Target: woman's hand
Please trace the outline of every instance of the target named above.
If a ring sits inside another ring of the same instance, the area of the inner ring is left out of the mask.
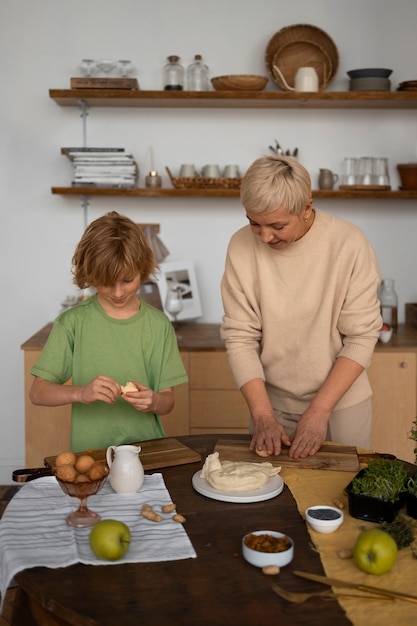
[[[278,423],[274,416],[261,416],[253,420],[254,426],[254,430],[251,442],[249,448],[253,451],[266,451],[267,455],[276,455],[280,454],[282,445],[290,446],[291,442],[285,430],[282,425]]]
[[[163,415],[169,412],[174,407],[174,397],[172,388],[162,390],[158,393],[149,388],[137,382],[133,382],[137,389],[137,392],[129,392],[122,394],[122,398],[140,412],[148,413],[149,412],[157,413],[159,415]]]
[[[331,413],[315,410],[310,406],[303,414],[300,419],[293,437],[289,452],[289,456],[293,458],[305,458],[308,456],[316,454],[326,438],[328,421]]]

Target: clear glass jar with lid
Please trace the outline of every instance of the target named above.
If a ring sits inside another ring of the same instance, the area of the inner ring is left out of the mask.
[[[180,57],[176,55],[172,55],[167,57],[168,63],[164,65],[163,70],[163,82],[164,90],[183,90],[184,86],[184,70],[183,66],[179,63]]]
[[[198,54],[196,54],[192,63],[188,66],[187,71],[187,89],[193,91],[207,91],[209,88],[209,70],[207,66],[203,63],[202,56]]]

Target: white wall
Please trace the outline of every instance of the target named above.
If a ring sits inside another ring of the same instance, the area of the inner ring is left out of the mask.
[[[69,185],[72,167],[60,153],[60,146],[83,144],[82,124],[77,108],[59,107],[48,95],[49,88],[67,88],[81,58],[131,58],[136,65],[141,89],[161,89],[162,68],[168,55],[177,53],[186,66],[198,52],[203,55],[212,76],[233,73],[265,73],[264,54],[269,38],[286,25],[301,23],[318,25],[334,39],[340,55],[339,71],[329,90],[347,90],[347,70],[362,67],[392,67],[393,90],[403,80],[415,79],[417,5],[415,0],[302,0],[290,3],[278,0],[209,0],[70,0],[3,0],[0,30],[1,83],[0,112],[1,134],[0,151],[1,239],[2,357],[0,365],[0,483],[10,482],[11,470],[24,465],[23,355],[19,346],[57,314],[66,295],[75,293],[70,274],[70,259],[84,228],[84,216],[78,198],[54,196],[50,191],[52,185]],[[301,160],[311,172],[315,188],[320,166],[339,171],[344,156],[388,156],[392,186],[400,184],[394,165],[417,158],[416,111],[383,110],[355,111],[128,109],[92,109],[88,118],[88,145],[122,145],[134,152],[143,177],[149,171],[149,146],[154,148],[157,168],[168,186],[165,164],[175,171],[182,162],[239,163],[243,171],[256,157],[269,152],[268,145],[276,139],[286,147],[299,147]],[[91,202],[88,221],[114,208],[141,222],[160,222],[162,240],[171,252],[169,260],[194,259],[204,314],[201,322],[219,322],[222,314],[219,286],[227,243],[232,233],[245,222],[238,199],[96,199]],[[404,303],[417,300],[416,260],[417,202],[322,200],[316,206],[351,219],[365,230],[380,258],[383,276],[395,278],[400,304],[400,322],[404,319]]]

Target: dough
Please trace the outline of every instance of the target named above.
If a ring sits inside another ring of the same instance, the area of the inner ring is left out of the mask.
[[[121,386],[121,393],[124,394],[130,392],[135,392],[137,391],[137,387],[131,382],[127,382],[125,386]]]
[[[282,467],[275,467],[269,462],[254,463],[239,461],[220,461],[218,452],[214,452],[206,458],[200,477],[206,480],[213,487],[222,491],[227,491],[242,492],[257,489],[263,486],[269,481],[270,477],[279,473]]]
[[[263,450],[258,450],[256,447],[255,451],[258,456],[263,457],[267,457],[269,456],[265,448],[261,449]]]

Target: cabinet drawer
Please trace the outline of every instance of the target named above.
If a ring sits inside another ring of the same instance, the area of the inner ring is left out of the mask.
[[[189,372],[190,378],[190,385],[192,389],[228,389],[235,390],[237,389],[228,361],[226,352],[209,352],[194,352],[190,353],[190,368]]]
[[[190,397],[190,425],[191,429],[195,427],[204,427],[218,429],[238,428],[243,429],[248,433],[249,411],[240,391],[223,390],[217,391],[191,390]]]

